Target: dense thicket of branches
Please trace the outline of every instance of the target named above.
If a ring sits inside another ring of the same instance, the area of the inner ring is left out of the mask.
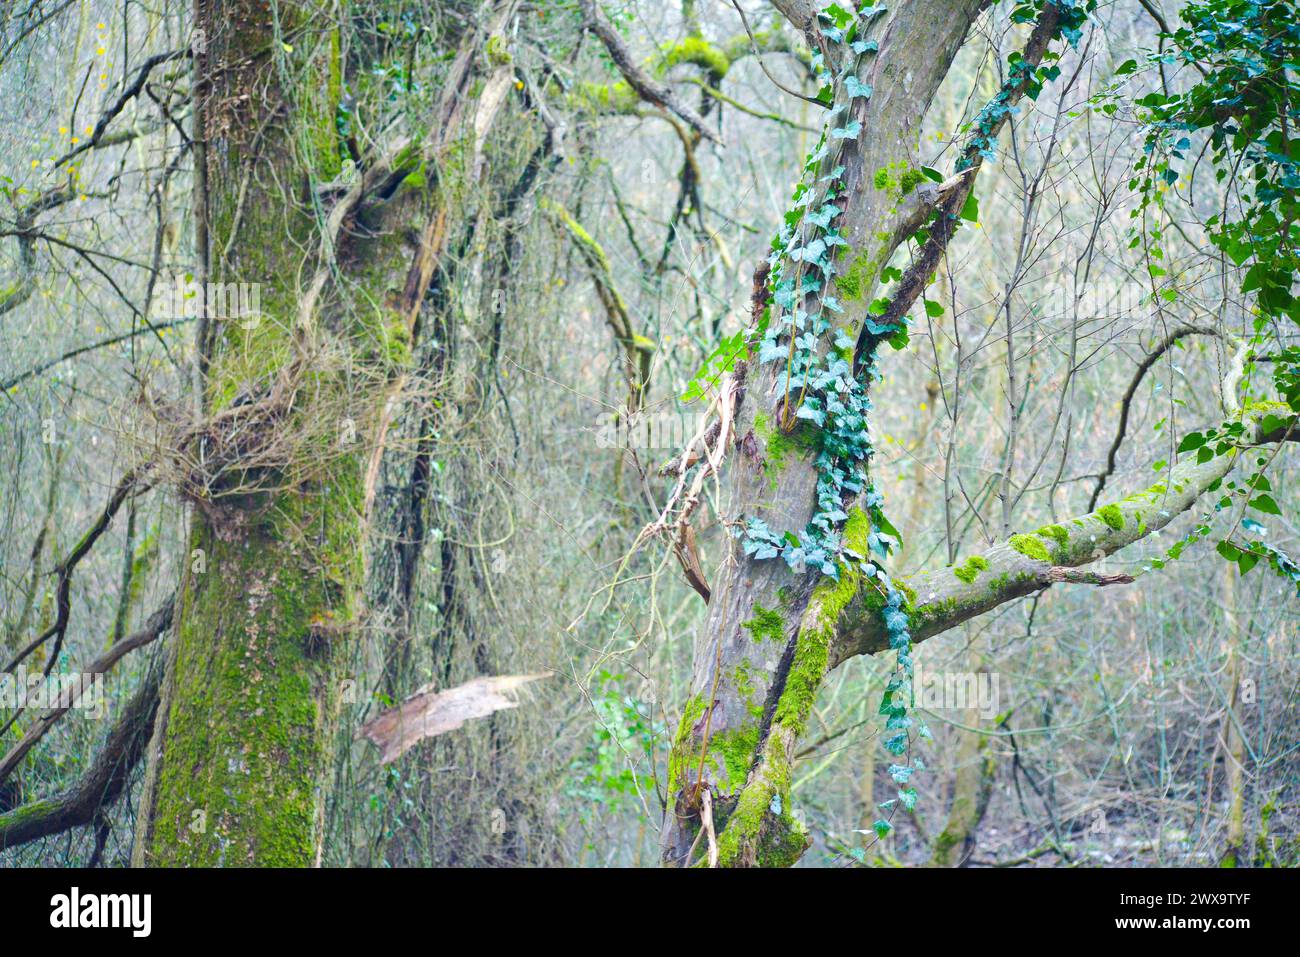
[[[650,865],[659,862],[988,865],[1298,863],[1296,584],[1216,541],[1293,546],[1296,493],[1286,481],[1293,411],[1279,404],[1272,371],[1294,339],[1212,233],[1250,205],[1251,182],[1194,132],[1183,165],[1143,186],[1153,113],[1212,69],[1146,55],[1175,48],[1176,3],[1103,3],[1062,33],[1076,4],[901,0],[878,14],[802,1],[376,0],[189,1],[21,0],[0,11],[0,653],[8,675],[99,673],[85,700],[60,710],[0,696],[0,862],[25,864]],[[871,382],[871,475],[902,541],[884,562],[906,593],[919,678],[907,753],[925,769],[900,782],[879,703],[895,664],[874,586],[844,565],[852,593],[834,604],[822,574],[748,556],[738,535],[749,517],[799,533],[815,510],[817,436],[781,425],[779,373],[743,333],[776,308],[765,263],[827,118],[819,73],[865,36],[876,44],[856,68],[871,88],[828,125],[844,146],[839,294],[860,360],[868,321],[907,322]],[[384,762],[359,728],[414,693],[490,676],[542,674],[502,708]],[[198,315],[189,296],[204,283],[256,284],[256,316]],[[1225,422],[1242,424],[1231,455],[1197,457]],[[814,677],[801,670],[820,624],[826,641]]]

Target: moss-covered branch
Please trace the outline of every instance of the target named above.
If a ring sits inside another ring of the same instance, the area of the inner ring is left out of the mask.
[[[943,633],[958,624],[1015,599],[1041,591],[1058,582],[1110,584],[1117,578],[1076,571],[1169,525],[1180,514],[1187,511],[1236,467],[1245,449],[1235,449],[1200,463],[1194,455],[1175,465],[1161,482],[1076,518],[1013,536],[963,564],[913,576],[901,582],[907,593],[914,642]],[[879,611],[882,598],[868,586],[847,606],[839,621],[833,658],[837,664],[857,654],[871,654],[887,649],[888,641]],[[1289,437],[1290,432],[1265,434],[1265,422],[1271,418],[1290,421],[1288,409],[1269,403],[1257,403],[1243,414],[1247,447]]]
[[[690,79],[719,101],[729,102],[738,109],[764,118],[781,119],[773,115],[759,113],[726,98],[718,88],[733,66],[745,57],[767,53],[788,54],[806,65],[809,60],[808,49],[798,46],[782,29],[760,30],[752,35],[740,34],[716,44],[695,35],[662,45],[654,59],[634,68],[656,87],[671,91],[666,84],[669,72],[675,67],[686,65],[697,69],[702,75]],[[596,113],[634,115],[642,113],[644,104],[663,105],[657,100],[646,96],[626,78],[610,83],[581,80],[574,84],[569,95],[570,102],[578,108]],[[683,116],[692,127],[696,125]]]
[[[146,746],[159,702],[161,667],[154,667],[148,671],[88,772],[73,788],[58,797],[37,801],[0,815],[0,851],[91,823],[102,809],[113,804],[123,791]]]
[[[629,387],[629,408],[635,410],[641,406],[649,376],[651,360],[656,347],[652,340],[636,332],[626,302],[615,285],[612,268],[603,246],[559,203],[543,198],[539,204],[564,230],[586,264],[605,312],[608,324],[624,354],[624,373]]]

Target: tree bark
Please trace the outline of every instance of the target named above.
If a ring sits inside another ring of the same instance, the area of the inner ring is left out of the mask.
[[[798,860],[810,842],[790,810],[791,757],[827,672],[851,656],[884,651],[890,646],[881,612],[886,600],[876,582],[843,563],[838,581],[808,573],[795,576],[780,561],[749,559],[733,541],[718,570],[706,623],[696,643],[691,684],[669,757],[667,806],[661,840],[663,861],[674,866],[700,863],[714,856],[721,866],[788,866]],[[914,0],[894,7],[870,29],[879,51],[861,62],[859,79],[874,88],[871,97],[852,100],[848,118],[862,123],[859,137],[846,141],[839,232],[849,243],[833,281],[840,300],[858,330],[891,253],[937,209],[928,240],[906,269],[880,321],[901,321],[923,290],[944,253],[987,146],[994,142],[1044,54],[1061,18],[1056,6],[1046,4],[1023,49],[1022,66],[1002,85],[994,118],[980,121],[979,136],[965,148],[955,176],[933,189],[916,188],[916,136],[927,107],[984,3]],[[1074,571],[1165,526],[1234,468],[1239,457],[1235,452],[1201,463],[1186,458],[1153,487],[1064,523],[1010,536],[960,575],[952,567],[893,581],[904,594],[912,642],[923,640],[1004,603],[1065,581],[1098,585],[1131,582],[1131,577]],[[785,430],[777,362],[737,372],[745,387],[737,401],[735,447],[724,484],[724,516],[730,527],[758,517],[776,531],[805,529],[815,504],[817,434],[805,421]],[[1279,440],[1261,433],[1266,414],[1291,421],[1287,410],[1256,405],[1245,411],[1243,445]],[[846,548],[867,555],[868,517],[853,508],[842,532]],[[716,834],[701,851],[701,793],[707,788]],[[1235,380],[1224,388],[1231,402]]]
[[[690,696],[684,706],[669,765],[669,805],[661,838],[665,862],[684,865],[698,833],[699,791],[711,787],[723,864],[791,864],[804,850],[805,838],[789,814],[789,758],[830,660],[832,627],[857,583],[847,578],[842,587],[816,586],[811,576],[794,576],[783,564],[750,560],[734,542],[720,568],[705,624],[696,644]],[[871,29],[880,51],[865,63],[861,80],[873,86],[873,94],[853,107],[864,133],[843,154],[846,207],[840,230],[853,250],[837,281],[839,296],[857,324],[863,320],[881,269],[898,243],[915,229],[917,197],[902,186],[902,172],[915,169],[917,142],[924,113],[983,4],[980,0],[915,0],[897,5]],[[806,424],[787,435],[780,428],[782,394],[774,367],[751,369],[737,416],[738,446],[755,450],[735,456],[726,479],[727,501],[734,512],[761,518],[775,529],[803,529],[812,515],[816,478]],[[737,807],[742,789],[750,791],[744,807]]]
[[[483,48],[486,35],[469,27],[421,141],[398,141],[384,154],[361,157],[351,186],[331,186],[342,174],[336,118],[344,70],[340,26],[323,21],[312,3],[255,0],[200,0],[196,25],[206,33],[206,52],[196,56],[196,114],[205,139],[199,221],[206,224],[207,277],[214,282],[261,283],[261,317],[254,323],[213,320],[200,347],[206,365],[204,422],[179,483],[194,503],[191,559],[177,604],[177,625],[153,741],[135,855],[138,865],[307,866],[321,861],[324,804],[332,762],[343,653],[362,623],[368,511],[393,404],[401,395],[424,300],[445,243],[450,179],[465,174],[447,154],[462,135],[480,140],[487,130],[465,123],[471,80],[482,59],[501,65]],[[507,1],[496,6],[495,29],[514,7]]]

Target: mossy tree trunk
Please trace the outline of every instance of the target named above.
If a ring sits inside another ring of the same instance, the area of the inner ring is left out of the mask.
[[[194,502],[191,556],[177,603],[175,632],[150,752],[134,858],[136,864],[302,866],[320,864],[325,796],[330,774],[344,650],[361,625],[365,540],[375,467],[418,329],[419,311],[444,243],[453,140],[461,133],[468,83],[479,60],[472,31],[448,70],[447,88],[424,136],[358,160],[353,180],[343,176],[337,115],[345,58],[340,21],[306,0],[199,0],[196,24],[207,42],[196,54],[197,211],[206,278],[215,283],[260,283],[260,316],[253,320],[209,320],[202,333],[204,432],[183,457],[182,488]]]
[[[838,583],[794,575],[780,562],[750,560],[734,544],[722,567],[695,655],[691,691],[672,750],[663,850],[667,863],[684,864],[699,831],[700,789],[712,789],[722,864],[789,864],[801,856],[806,840],[789,812],[789,757],[830,664],[835,622],[857,589],[851,574]],[[851,244],[836,282],[839,298],[855,322],[862,322],[884,265],[898,244],[916,229],[920,199],[916,190],[917,144],[925,111],[984,2],[915,0],[894,6],[870,31],[880,47],[860,78],[875,90],[859,116],[863,132],[843,154],[846,207],[839,231]],[[812,462],[815,439],[806,423],[787,434],[778,427],[783,397],[774,366],[751,368],[737,415],[738,446],[755,451],[733,456],[727,480],[728,499],[737,513],[761,518],[775,529],[803,529],[812,516],[817,478]],[[865,520],[860,513],[851,519],[848,539],[866,537]]]

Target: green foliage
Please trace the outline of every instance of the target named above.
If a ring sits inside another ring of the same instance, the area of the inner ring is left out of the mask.
[[[1300,13],[1294,0],[1197,0],[1181,9],[1184,26],[1161,36],[1171,49],[1149,56],[1150,62],[1193,64],[1201,78],[1184,92],[1153,91],[1136,101],[1147,124],[1145,152],[1130,183],[1143,200],[1135,216],[1165,205],[1168,190],[1178,184],[1183,173],[1194,176],[1201,157],[1208,152],[1215,177],[1222,183],[1231,177],[1233,200],[1205,221],[1210,240],[1226,259],[1244,271],[1240,292],[1254,297],[1256,317],[1250,344],[1258,352],[1267,351],[1267,341],[1279,336],[1279,323],[1300,322],[1300,302],[1292,294],[1300,269],[1297,242],[1300,238],[1300,155],[1293,140],[1300,92]],[[1234,452],[1250,440],[1239,422],[1183,436],[1177,451],[1196,454],[1198,462]],[[1300,349],[1282,346],[1274,364],[1274,382],[1292,412],[1300,411]],[[1286,568],[1258,540],[1241,547],[1225,539],[1216,547],[1219,554],[1246,571],[1265,555],[1276,570]],[[1266,514],[1280,514],[1276,501],[1265,493],[1248,499],[1247,505]],[[1158,230],[1147,239],[1156,257],[1160,255]],[[1127,61],[1116,73],[1125,76],[1137,69],[1136,61]],[[1164,271],[1154,263],[1148,268],[1154,279]],[[1262,533],[1263,526],[1254,521],[1244,528]],[[1220,511],[1231,499],[1226,498],[1214,507]]]
[[[717,387],[723,376],[734,370],[736,361],[747,353],[749,334],[748,330],[742,330],[729,337],[725,337],[706,359],[701,367],[690,380],[685,391],[681,396],[681,401],[687,402],[704,397]]]
[[[566,792],[588,804],[613,809],[622,808],[629,796],[641,791],[653,791],[655,784],[652,774],[635,771],[632,764],[651,768],[655,741],[661,737],[664,728],[652,717],[653,709],[624,690],[627,676],[601,669],[592,680],[589,692],[596,719],[591,738],[581,755],[574,759]]]
[[[1021,93],[1035,100],[1045,83],[1058,77],[1061,71],[1055,64],[1058,55],[1049,52],[1044,55],[1042,64],[1033,68],[1018,51],[1008,57],[1007,76],[998,92],[968,127],[968,145],[957,165],[957,171],[961,172],[974,164],[977,155],[990,160],[995,156],[996,134],[1006,117],[1015,109],[1011,102]],[[1020,4],[1012,11],[1012,21],[1024,23],[1039,22],[1049,5],[1058,12],[1059,18],[1050,39],[1063,37],[1073,46],[1077,47],[1087,15],[1097,6],[1094,0],[1034,0]]]

